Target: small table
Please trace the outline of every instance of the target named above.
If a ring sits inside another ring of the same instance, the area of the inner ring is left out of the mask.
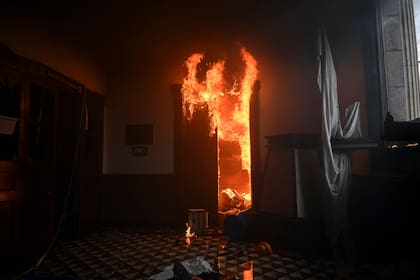
[[[298,188],[298,165],[297,161],[298,157],[297,151],[301,149],[311,149],[316,151],[321,165],[321,138],[319,134],[314,134],[294,133],[292,134],[283,134],[268,136],[264,137],[267,139],[267,150],[261,183],[261,189],[259,195],[260,204],[266,187],[265,185],[267,177],[267,173],[273,155],[273,151],[280,149],[286,150],[290,150],[292,174],[292,180],[293,184],[292,189],[283,186],[281,190],[279,188],[279,203],[281,208],[282,216],[293,217],[299,217],[300,213],[305,211],[299,211],[299,201],[301,201],[302,192]]]

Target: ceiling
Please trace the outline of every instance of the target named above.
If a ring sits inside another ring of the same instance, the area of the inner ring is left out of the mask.
[[[211,41],[215,38],[225,38],[231,40],[250,38],[254,41],[269,38],[271,44],[276,44],[273,33],[279,34],[293,31],[293,26],[297,24],[304,26],[314,24],[311,20],[305,21],[309,14],[316,14],[317,4],[325,2],[337,7],[349,1],[342,0],[296,1],[256,0],[205,0],[199,1],[183,0],[175,1],[165,0],[133,1],[116,0],[100,1],[96,0],[86,1],[75,0],[71,1],[64,0],[60,1],[45,0],[33,1],[5,0],[0,3],[0,29],[5,28],[18,36],[35,34],[37,40],[48,39],[72,49],[90,61],[108,77],[116,75],[119,69],[166,63],[169,58],[168,53],[183,51],[183,46],[202,40]]]
[[[86,54],[98,64],[106,63],[108,65],[132,60],[133,53],[140,49],[144,52],[156,48],[156,44],[161,37],[176,39],[180,37],[185,37],[186,33],[197,34],[202,30],[211,29],[220,33],[219,27],[224,27],[223,32],[227,32],[230,26],[260,5],[261,1],[252,0],[240,1],[171,1],[167,0],[153,1],[79,1],[2,1],[0,8],[0,14],[3,20],[2,28],[21,30],[29,28],[40,34],[50,37]],[[168,46],[158,46],[162,49]]]

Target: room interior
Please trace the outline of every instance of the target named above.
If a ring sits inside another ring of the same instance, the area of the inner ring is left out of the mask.
[[[238,0],[222,1],[110,1],[8,1],[0,4],[0,251],[0,279],[34,279],[38,277],[74,277],[69,279],[147,279],[172,264],[201,256],[221,274],[206,279],[326,279],[381,279],[416,278],[418,254],[418,175],[420,168],[420,97],[412,0],[339,1],[327,0],[305,1]],[[349,194],[345,201],[351,242],[349,248],[351,257],[337,257],[326,228],[327,188],[324,178],[323,96],[318,83],[320,27],[324,27],[330,46],[336,74],[338,103],[342,121],[346,108],[358,100],[361,137],[352,141],[329,140],[334,151],[347,154],[351,162]],[[242,134],[240,141],[225,130],[236,116],[224,123],[222,119],[227,113],[213,108],[246,112],[247,124],[235,120]],[[204,85],[219,93],[218,97],[191,101]],[[222,82],[213,84],[211,73],[219,72],[218,65],[224,67]],[[204,55],[190,70],[186,63],[195,53]],[[243,139],[247,140],[249,164],[245,169]],[[188,225],[195,235],[186,237]]]

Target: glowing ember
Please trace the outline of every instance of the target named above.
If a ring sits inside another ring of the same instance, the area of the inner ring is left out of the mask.
[[[194,237],[195,233],[193,231],[191,234],[191,227],[187,222],[186,224],[186,228],[187,226],[186,233],[186,238],[189,238]]]
[[[418,143],[409,143],[404,146],[408,147],[417,147],[418,145]]]
[[[225,61],[222,60],[203,65],[204,54],[197,53],[190,56],[185,62],[187,73],[182,86],[183,112],[187,119],[191,120],[195,112],[207,107],[210,125],[210,134],[215,134],[217,130],[218,165],[219,211],[225,212],[234,209],[241,211],[247,209],[251,206],[251,191],[250,184],[251,180],[250,121],[250,101],[254,84],[257,78],[257,63],[253,56],[244,48],[241,48],[241,55],[244,68],[242,79],[229,86],[224,78]],[[206,66],[204,78],[199,81],[198,76],[202,73],[198,70]],[[228,197],[231,201],[224,198]]]
[[[240,193],[237,191],[231,188],[226,188],[228,189],[223,189],[219,195],[219,211],[223,212],[227,214],[239,214],[242,210],[250,208],[251,204],[251,197],[250,193]]]
[[[248,264],[249,267],[244,269],[243,274],[243,280],[252,280],[253,278],[253,262],[252,261],[248,262]]]

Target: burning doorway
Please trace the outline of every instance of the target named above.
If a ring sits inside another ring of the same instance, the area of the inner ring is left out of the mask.
[[[256,154],[252,152],[257,145],[251,143],[252,138],[258,138],[255,118],[251,117],[253,111],[257,111],[255,104],[257,86],[257,63],[255,59],[244,47],[240,52],[241,61],[235,69],[241,69],[232,75],[232,68],[226,60],[209,61],[202,53],[191,54],[185,62],[187,73],[181,86],[177,90],[181,93],[177,104],[183,108],[176,122],[182,122],[184,128],[181,134],[184,139],[191,136],[191,128],[199,130],[202,135],[204,130],[206,140],[200,152],[199,148],[194,151],[194,143],[186,139],[182,144],[187,145],[190,153],[198,152],[202,158],[195,161],[194,167],[206,158],[206,145],[212,146],[214,157],[207,155],[207,159],[214,162],[207,166],[213,175],[217,174],[215,182],[211,182],[213,191],[201,190],[210,194],[207,198],[216,200],[216,212],[224,214],[238,214],[252,207],[252,187],[254,164],[258,162]],[[216,196],[213,194],[216,188]],[[203,207],[201,204],[195,207]],[[184,162],[180,165],[185,166]]]

